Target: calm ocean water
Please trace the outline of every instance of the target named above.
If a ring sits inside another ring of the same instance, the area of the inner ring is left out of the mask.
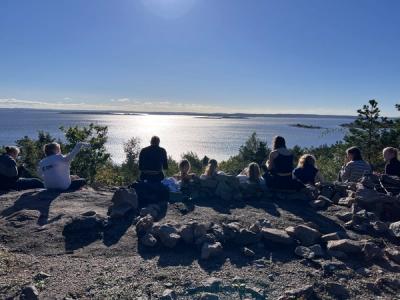
[[[223,160],[237,153],[240,146],[244,143],[251,133],[255,131],[261,139],[266,140],[269,144],[274,135],[283,135],[287,140],[288,146],[298,145],[303,146],[317,146],[323,144],[332,144],[344,137],[345,130],[338,125],[349,122],[349,118],[307,118],[257,117],[246,119],[222,119],[200,118],[193,116],[169,115],[113,115],[61,113],[54,111],[28,110],[14,110],[0,109],[0,145],[12,144],[18,139],[26,135],[32,137],[37,136],[37,130],[47,131],[57,138],[62,138],[59,126],[86,125],[93,123],[109,126],[109,139],[107,147],[111,154],[114,161],[118,163],[124,160],[123,143],[131,137],[140,137],[143,146],[148,145],[151,135],[158,135],[161,139],[162,146],[166,148],[169,155],[176,159],[180,158],[181,154],[187,151],[193,151],[201,157],[205,155],[218,160]],[[312,129],[300,128],[289,126],[298,123],[319,126],[327,129]]]

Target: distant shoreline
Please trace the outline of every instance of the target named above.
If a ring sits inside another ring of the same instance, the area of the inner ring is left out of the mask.
[[[245,119],[259,117],[291,118],[327,118],[338,119],[336,118],[355,119],[357,116],[345,115],[335,115],[313,114],[293,114],[287,113],[267,114],[245,113],[208,113],[186,112],[162,112],[140,111],[105,111],[97,110],[99,111],[89,110],[67,110],[47,109],[25,108],[0,108],[0,110],[27,111],[44,111],[53,112],[61,114],[75,114],[98,115],[133,115],[131,116],[140,115],[168,115],[191,116],[206,118],[233,119]]]

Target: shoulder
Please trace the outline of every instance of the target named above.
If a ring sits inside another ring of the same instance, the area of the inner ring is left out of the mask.
[[[274,151],[271,151],[269,156],[271,157],[269,158],[275,158],[279,155],[279,151],[277,150],[273,150]]]

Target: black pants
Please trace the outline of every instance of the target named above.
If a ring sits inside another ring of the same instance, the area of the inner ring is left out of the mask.
[[[263,177],[265,180],[267,187],[272,189],[291,190],[300,190],[305,187],[302,183],[298,181],[293,179],[291,175],[289,176],[281,176],[268,172],[263,175]]]

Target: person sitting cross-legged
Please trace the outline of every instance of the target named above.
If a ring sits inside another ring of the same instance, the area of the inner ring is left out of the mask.
[[[339,174],[339,181],[346,182],[358,182],[363,176],[371,174],[372,170],[371,166],[365,161],[364,161],[362,156],[361,151],[358,147],[352,147],[346,150],[346,159],[347,163],[343,166]]]
[[[38,171],[41,176],[44,180],[45,186],[47,189],[62,190],[62,191],[69,190],[78,190],[86,184],[86,180],[75,175],[70,176],[70,166],[72,161],[82,148],[89,148],[91,144],[80,142],[79,141],[68,155],[62,155],[59,143],[50,143],[45,145],[44,150],[46,157],[40,161]]]
[[[165,177],[164,173],[163,171],[168,169],[168,162],[167,153],[165,149],[160,146],[160,138],[154,135],[151,139],[150,146],[143,148],[140,152],[139,156],[139,160],[140,180],[149,182],[158,183],[162,181]]]
[[[293,171],[293,178],[297,180],[306,185],[314,185],[318,182],[323,182],[323,180],[322,176],[320,172],[316,167],[316,160],[314,156],[310,154],[305,154],[300,157],[297,168]]]

